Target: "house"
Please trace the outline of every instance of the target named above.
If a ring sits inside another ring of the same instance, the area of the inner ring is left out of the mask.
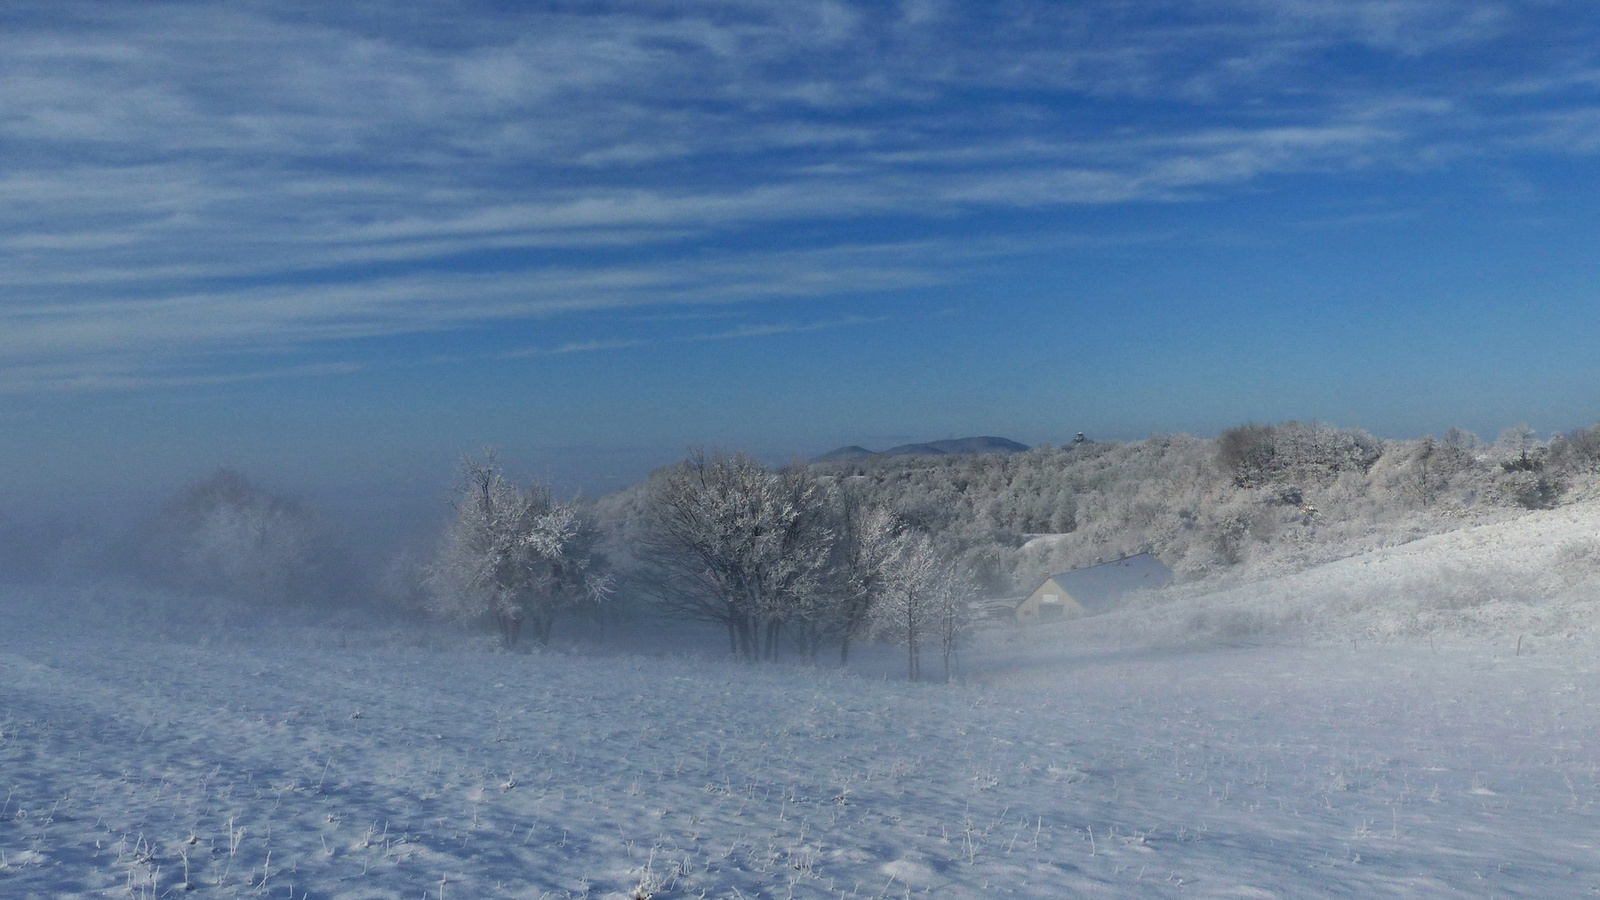
[[[1135,590],[1158,588],[1169,583],[1173,576],[1171,570],[1149,552],[1131,556],[1050,576],[1030,595],[1016,607],[1015,617],[1018,622],[1031,623],[1097,614],[1108,610],[1123,596]]]

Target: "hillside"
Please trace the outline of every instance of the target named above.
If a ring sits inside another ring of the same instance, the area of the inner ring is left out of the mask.
[[[1600,889],[1600,870],[1588,838],[1600,792],[1600,752],[1587,737],[1600,728],[1594,594],[1600,505],[1587,503],[1433,536],[1219,592],[1174,588],[1121,613],[1051,626],[986,628],[960,659],[964,684],[931,686],[883,679],[901,665],[892,647],[865,653],[854,676],[816,667],[742,665],[713,657],[627,654],[578,644],[535,656],[496,653],[456,632],[201,612],[116,593],[0,597],[0,768],[9,778],[0,812],[0,894],[45,897],[277,896],[478,898],[772,896],[863,898],[894,896],[1560,896]]]
[[[853,461],[876,457],[881,458],[912,456],[933,456],[1024,452],[1031,448],[1026,445],[1001,437],[981,436],[900,445],[881,451],[872,451],[857,445],[847,445],[814,457],[812,462]]]
[[[1002,454],[888,457],[884,454],[812,464],[813,471],[844,484],[868,502],[891,508],[910,526],[937,535],[950,554],[959,556],[990,595],[1024,594],[1049,574],[1141,552],[1154,552],[1187,583],[1203,583],[1210,589],[1280,574],[1471,525],[1493,523],[1600,494],[1600,433],[1592,428],[1539,443],[1517,428],[1490,444],[1455,429],[1439,439],[1381,440],[1363,431],[1313,422],[1235,428],[1212,440],[1176,433],[1127,442],[1091,442]]]
[[[1600,504],[1588,501],[1553,510],[1531,512],[1506,521],[1462,528],[1318,565],[1300,572],[1212,593],[1194,587],[1173,592],[1170,604],[1160,603],[1128,615],[1128,619],[1159,619],[1190,634],[1223,638],[1307,636],[1341,641],[1441,635],[1493,638],[1507,644],[1522,635],[1541,640],[1591,639],[1600,632]]]
[[[1122,609],[1094,618],[987,633],[983,640],[1002,642],[985,652],[1008,657],[1014,664],[1051,666],[1070,647],[1189,647],[1407,641],[1468,641],[1527,651],[1600,641],[1600,501],[1585,501],[1555,510],[1540,511],[1489,524],[1471,525],[1280,574],[1222,586],[1201,580],[1130,597]]]

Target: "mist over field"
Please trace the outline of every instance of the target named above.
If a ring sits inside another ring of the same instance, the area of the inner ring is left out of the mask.
[[[1237,427],[1212,440],[1172,434],[1131,442],[1084,441],[1007,453],[877,456],[774,467],[732,452],[697,453],[615,494],[572,500],[507,472],[492,453],[467,456],[437,493],[433,526],[376,552],[353,549],[332,516],[226,468],[184,486],[119,531],[8,527],[0,647],[0,890],[18,896],[580,897],[1201,895],[1578,895],[1600,886],[1587,835],[1600,794],[1591,692],[1600,692],[1599,428],[1543,439],[1516,428],[1487,443],[1458,430],[1441,439],[1379,440],[1358,429],[1290,422]],[[1175,573],[1169,586],[1130,592],[1096,616],[1020,625],[1008,613],[1045,575],[1150,551]],[[743,567],[737,584],[715,576],[721,564]]]
[[[1600,18],[1577,0],[892,0],[555,0],[290,3],[280,0],[13,0],[0,10],[0,898],[663,898],[1579,896],[1600,891],[1595,849],[1600,675],[1600,251]]]

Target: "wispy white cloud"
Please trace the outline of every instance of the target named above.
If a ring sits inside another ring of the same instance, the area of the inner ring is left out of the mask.
[[[748,324],[718,331],[646,338],[601,339],[566,343],[550,348],[525,348],[501,354],[502,358],[521,358],[634,349],[647,346],[680,343],[698,343],[770,337],[783,335],[811,333],[888,322],[891,316],[848,316],[837,319],[800,323],[789,322]]]
[[[1488,0],[1222,0],[866,4],[827,0],[603,4],[491,7],[466,0],[417,3],[406,17],[377,2],[308,6],[244,1],[213,4],[68,2],[0,12],[0,139],[7,146],[0,201],[0,372],[110,368],[127,385],[177,358],[314,346],[337,356],[340,342],[631,307],[795,299],[950,282],[975,252],[1003,253],[1003,234],[913,250],[859,238],[863,222],[949,222],[971,212],[1218,198],[1269,175],[1411,169],[1475,157],[1600,153],[1600,82],[1593,38],[1563,4],[1516,5]],[[1383,65],[1347,66],[1353,52]]]
[[[934,284],[956,260],[934,267],[929,258],[943,250],[940,245],[911,243],[800,251],[764,251],[690,263],[679,259],[591,268],[547,268],[514,274],[430,273],[405,277],[138,297],[96,297],[6,306],[0,314],[0,377],[13,393],[28,384],[84,389],[205,383],[189,369],[200,363],[224,361],[228,354],[271,357],[344,342],[438,333],[448,347],[452,334],[466,333],[489,321],[537,321],[578,314],[668,306],[738,305],[753,301],[834,296],[854,291],[912,288]],[[757,337],[805,328],[791,325],[778,330],[743,327],[725,332],[689,335],[682,340]],[[520,355],[552,355],[611,347],[575,342]],[[969,249],[969,259],[1006,251],[998,247]],[[217,381],[243,380],[236,374],[220,374]],[[289,371],[311,372],[299,363]]]
[[[569,342],[550,348],[525,348],[500,354],[502,358],[513,359],[546,356],[557,356],[573,354],[622,350],[642,347],[657,342],[646,339],[610,339]]]
[[[721,331],[691,335],[680,339],[686,342],[700,342],[743,339],[781,335],[807,333],[881,323],[890,321],[890,316],[850,316],[841,319],[808,323],[776,323],[749,325]]]
[[[125,359],[121,360],[99,360],[0,367],[0,396],[141,390],[161,388],[186,388],[351,374],[366,368],[362,363],[342,362],[303,364],[282,364],[246,370],[224,367],[199,370],[193,361],[183,363]]]
[[[1394,51],[1414,56],[1445,48],[1483,44],[1502,36],[1514,25],[1515,16],[1511,4],[1497,0],[1352,0],[1340,3],[1327,3],[1316,0],[1260,0],[1250,5],[1294,33],[1317,32],[1357,41],[1375,49]]]

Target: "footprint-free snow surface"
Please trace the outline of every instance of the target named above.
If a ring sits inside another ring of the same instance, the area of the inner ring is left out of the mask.
[[[1599,664],[1586,646],[1548,641],[1521,650],[1501,639],[1151,650],[1077,648],[1064,635],[1053,663],[1006,669],[1007,630],[988,631],[964,660],[967,684],[925,685],[795,666],[756,667],[713,659],[566,653],[515,655],[385,638],[282,628],[218,633],[207,640],[113,637],[11,619],[0,637],[0,897],[122,897],[439,898],[640,897],[1574,896],[1600,891]]]

